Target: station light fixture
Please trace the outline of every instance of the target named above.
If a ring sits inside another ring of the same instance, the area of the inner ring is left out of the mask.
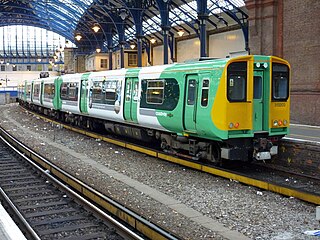
[[[7,62],[6,65],[9,65],[11,63]]]
[[[135,48],[135,44],[131,43],[133,44],[130,44],[130,48],[133,49]]]
[[[101,52],[101,48],[99,47],[97,47],[96,50],[97,53],[100,53]]]
[[[1,64],[4,64],[4,60],[2,58],[0,61]]]
[[[119,15],[122,20],[124,21],[128,15],[127,11],[125,10],[127,9],[120,9],[119,11]]]
[[[156,41],[156,39],[152,37],[150,40],[150,41],[153,45]]]
[[[80,33],[77,33],[75,37],[76,40],[79,41],[83,38],[82,37]]]
[[[181,37],[184,35],[184,31],[182,29],[178,29],[180,30],[176,33]]]
[[[96,23],[95,23],[92,28],[95,33],[97,33],[100,29],[99,25]]]
[[[37,61],[40,62],[41,62],[41,58],[38,58]]]

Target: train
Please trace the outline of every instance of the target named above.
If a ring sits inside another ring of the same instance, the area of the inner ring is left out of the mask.
[[[210,163],[217,164],[230,160],[250,161],[255,160],[260,161],[269,160],[278,153],[278,146],[280,139],[289,133],[290,117],[290,64],[285,60],[275,56],[247,55],[234,58],[216,59],[200,59],[188,62],[146,67],[71,74],[25,81],[19,88],[19,100],[20,104],[30,109],[67,123],[84,128],[95,129],[145,142],[153,145],[158,143],[158,147],[169,153],[186,156],[194,160],[203,160]]]

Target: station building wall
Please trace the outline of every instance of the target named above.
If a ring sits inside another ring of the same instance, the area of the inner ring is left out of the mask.
[[[307,124],[320,125],[320,19],[319,15],[320,11],[320,0],[283,0],[283,55],[291,64],[292,81],[291,90],[291,119],[300,123]]]
[[[246,6],[249,12],[249,46],[252,54],[276,55],[285,59],[291,64],[291,121],[304,124],[320,125],[320,42],[319,38],[320,34],[320,20],[319,16],[320,8],[320,1],[318,0],[252,0],[246,0]]]
[[[8,86],[16,85],[18,82],[18,84],[26,80],[30,80],[39,78],[40,76],[41,71],[7,71],[5,72],[0,72],[0,80],[2,87],[4,87],[6,81]],[[49,73],[50,78],[52,76],[57,76],[58,74],[57,72],[51,71]]]
[[[220,58],[224,58],[238,52],[245,53],[245,43],[242,30],[238,29],[236,30],[228,31],[209,35],[208,40],[208,57]],[[195,38],[181,40],[177,39],[176,50],[176,62],[182,62],[193,59],[196,59],[200,57],[200,41],[198,37],[193,37]],[[152,53],[152,65],[159,65],[163,64],[163,46],[161,45],[159,46],[153,47]],[[168,53],[169,59],[169,63],[172,63],[170,51],[169,49]]]

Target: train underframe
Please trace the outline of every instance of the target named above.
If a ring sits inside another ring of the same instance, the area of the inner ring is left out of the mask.
[[[83,128],[86,128],[97,132],[105,130],[109,133],[131,138],[148,143],[158,144],[159,148],[170,154],[184,157],[193,160],[204,160],[214,164],[221,164],[223,160],[235,160],[242,161],[263,160],[269,160],[272,156],[277,154],[278,150],[277,144],[282,136],[269,138],[267,133],[260,133],[254,136],[254,138],[240,138],[230,139],[223,141],[216,141],[206,140],[199,138],[192,138],[166,132],[162,132],[157,130],[142,128],[130,125],[107,121],[100,119],[69,113],[63,112],[41,107],[33,104],[26,104],[24,101],[19,103],[32,110],[47,116],[66,123]]]

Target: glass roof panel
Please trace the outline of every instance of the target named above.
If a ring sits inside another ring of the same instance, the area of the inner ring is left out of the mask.
[[[169,14],[169,18],[172,24],[172,26],[176,26],[182,24],[186,22],[190,22],[194,19],[197,19],[197,2],[198,1],[194,0],[185,4],[181,5],[177,8],[171,9]],[[241,7],[245,6],[244,0],[227,0],[229,1],[223,0],[209,0],[207,4],[207,9],[211,10],[211,14],[209,12],[209,16],[210,15],[220,13],[223,11],[221,8],[232,10],[236,7],[240,8]],[[155,16],[150,18],[143,22],[143,31],[146,33],[152,33],[161,30],[161,20],[159,16]]]

